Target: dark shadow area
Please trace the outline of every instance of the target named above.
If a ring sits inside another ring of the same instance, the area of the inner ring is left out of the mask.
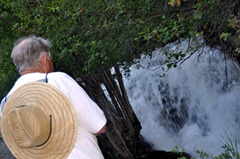
[[[0,131],[0,159],[15,159],[15,158],[10,151],[6,145],[2,137],[2,135]]]

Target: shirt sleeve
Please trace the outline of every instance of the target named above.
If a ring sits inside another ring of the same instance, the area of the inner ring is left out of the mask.
[[[77,117],[78,125],[87,131],[93,134],[98,132],[105,125],[107,121],[103,111],[102,111],[96,103],[92,100],[81,86],[71,77],[65,73],[61,72],[56,72],[54,73],[49,73],[49,80],[48,78],[49,83],[53,85],[61,91],[67,96],[71,103],[74,108]]]
[[[3,108],[6,102],[6,97],[4,97],[1,102],[0,107],[0,118],[2,115]]]
[[[74,82],[69,92],[69,98],[73,105],[77,115],[78,124],[85,129],[91,133],[97,133],[106,123],[106,118],[103,112],[99,107],[88,95],[83,89],[83,88],[78,85],[77,82]]]
[[[50,73],[49,76],[49,83],[52,84],[60,90],[67,96],[74,108],[77,117],[78,125],[87,131],[93,134],[98,132],[105,125],[107,121],[103,111],[99,108],[99,107],[88,95],[85,91],[73,78],[66,74],[61,72],[57,72],[59,73]]]

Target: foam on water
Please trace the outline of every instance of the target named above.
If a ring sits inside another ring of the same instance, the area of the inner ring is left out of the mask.
[[[240,83],[240,73],[239,65],[230,59],[226,60],[221,52],[217,49],[213,49],[207,46],[200,48],[197,52],[176,68],[173,68],[166,72],[165,76],[161,75],[165,72],[160,68],[165,65],[163,63],[165,57],[162,50],[167,49],[170,51],[181,50],[186,51],[189,41],[185,40],[180,43],[173,43],[163,48],[154,51],[151,57],[147,56],[140,59],[140,64],[144,67],[138,68],[138,65],[132,65],[130,69],[131,70],[130,77],[124,79],[130,101],[136,114],[142,125],[141,133],[146,140],[153,144],[155,149],[171,151],[177,144],[180,149],[186,149],[188,153],[195,155],[196,150],[201,150],[216,155],[224,150],[220,147],[227,141],[229,136],[232,141],[240,141]]]

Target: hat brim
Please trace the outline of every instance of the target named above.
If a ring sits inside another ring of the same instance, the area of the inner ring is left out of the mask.
[[[41,159],[46,158],[50,159],[57,158],[67,158],[72,150],[75,144],[77,135],[77,121],[75,113],[73,107],[67,97],[61,92],[53,86],[49,84],[41,82],[32,82],[24,85],[20,87],[15,91],[10,96],[7,102],[4,107],[2,115],[1,128],[3,138],[6,144],[15,157],[24,159],[33,158],[37,158]],[[52,126],[51,135],[46,143],[40,146],[29,148],[22,148],[18,145],[14,139],[13,135],[10,130],[7,119],[8,114],[17,106],[26,104],[31,105],[38,106],[45,111],[47,115],[51,116],[52,120]]]

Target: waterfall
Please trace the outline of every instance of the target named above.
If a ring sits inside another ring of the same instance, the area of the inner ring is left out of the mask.
[[[195,155],[196,150],[200,150],[215,155],[219,154],[224,150],[220,147],[229,139],[233,142],[237,141],[240,147],[240,84],[240,72],[239,65],[233,60],[224,58],[224,54],[219,49],[210,47],[205,45],[201,47],[191,56],[184,62],[177,67],[166,71],[162,70],[165,66],[163,62],[165,58],[164,51],[169,51],[176,52],[180,50],[185,52],[189,47],[189,40],[183,40],[180,42],[172,43],[163,48],[158,49],[153,52],[151,56],[144,56],[135,64],[130,67],[130,77],[125,77],[124,81],[130,101],[136,114],[142,125],[141,135],[149,142],[153,145],[154,149],[170,151],[177,145],[180,149],[184,149],[190,154]],[[201,40],[198,44],[204,44]]]

